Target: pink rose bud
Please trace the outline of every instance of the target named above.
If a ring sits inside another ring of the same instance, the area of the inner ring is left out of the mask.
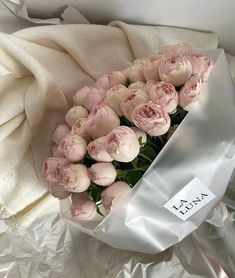
[[[86,97],[91,91],[92,88],[87,86],[84,87],[77,91],[73,97],[73,101],[75,105],[82,106],[84,106],[84,102]]]
[[[67,112],[65,116],[65,120],[70,127],[78,120],[81,118],[87,118],[89,113],[88,112],[84,107],[80,106],[75,106],[73,107]]]
[[[121,84],[125,84],[127,79],[126,78],[125,74],[121,71],[115,71],[110,74],[105,74],[98,79],[97,79],[96,83],[96,87],[99,88],[103,88],[107,90],[111,88],[115,85]]]
[[[70,196],[71,192],[66,191],[62,185],[58,183],[54,182],[50,182],[48,185],[49,192],[50,192],[52,196],[61,200],[64,199],[68,198]]]
[[[138,156],[140,149],[139,141],[138,140],[135,133],[129,127],[125,126],[121,126],[111,130],[113,131],[108,134],[108,152],[114,160],[121,162],[129,162],[133,160]]]
[[[116,171],[112,163],[104,163],[100,162],[102,163],[97,163],[92,165],[88,171],[89,176],[92,181],[98,185],[103,186],[108,186],[112,184],[115,181],[116,177]]]
[[[53,144],[52,149],[52,156],[54,157],[63,158],[64,156],[60,154],[58,150],[58,146],[55,144]]]
[[[160,63],[162,60],[164,56],[160,55],[153,55],[149,60],[143,67],[143,74],[146,80],[155,80],[159,81],[160,80],[159,73],[159,67]]]
[[[63,171],[60,182],[64,187],[65,190],[71,192],[82,192],[87,190],[90,184],[90,179],[88,176],[88,171],[86,167],[84,165],[80,164],[70,164],[70,165],[63,169]]]
[[[137,81],[135,82],[130,84],[128,88],[129,90],[134,89],[135,90],[136,89],[140,89],[144,90],[145,88],[145,83],[141,81]]]
[[[63,138],[70,132],[70,127],[66,124],[60,124],[62,125],[58,125],[54,132],[52,139],[52,141],[58,145]]]
[[[55,182],[59,181],[61,172],[65,166],[69,165],[69,161],[67,159],[55,157],[49,157],[43,164],[42,171],[42,175],[48,180],[46,181]]]
[[[188,57],[189,60],[192,65],[192,75],[201,75],[203,79],[203,81],[207,81],[212,69],[214,66],[214,62],[211,57],[201,55],[199,54],[194,54]]]
[[[149,96],[144,90],[140,89],[130,89],[132,90],[128,90],[128,94],[122,98],[120,107],[125,117],[130,121],[132,121],[131,116],[132,113],[135,107],[140,104],[148,102],[149,98]]]
[[[88,144],[87,150],[89,155],[95,160],[101,162],[112,162],[113,160],[113,159],[110,155],[107,150],[108,142],[108,137],[106,136],[102,136],[104,137],[100,137],[92,141]]]
[[[68,160],[72,162],[76,162],[81,160],[85,157],[86,153],[87,147],[86,141],[81,137],[78,135],[76,135],[68,134],[60,143],[58,147],[58,149],[59,153],[65,156]]]
[[[150,98],[150,99],[152,102],[161,106],[170,114],[175,111],[178,104],[178,94],[173,85],[169,83],[162,81],[160,82],[158,82],[154,87],[153,85],[149,92]]]
[[[159,81],[153,80],[148,80],[145,85],[145,88],[144,88],[147,93],[149,93],[151,89],[155,87],[158,82]]]
[[[120,107],[121,99],[124,95],[126,95],[128,91],[126,87],[123,85],[119,84],[114,86],[113,87],[106,91],[106,96],[105,103],[114,110],[114,111],[118,116],[122,116],[123,114]]]
[[[145,81],[145,79],[143,73],[143,65],[139,64],[134,64],[134,65],[130,67],[123,70],[123,72],[127,79],[132,83],[138,81]]]
[[[115,71],[113,72],[109,75],[110,87],[111,88],[116,85],[122,84],[124,85],[126,83],[127,79],[125,75],[124,75],[122,71]]]
[[[99,103],[103,101],[105,97],[105,89],[101,88],[97,88],[93,87],[90,92],[85,98],[84,103],[85,108],[89,111],[91,111],[95,105],[96,106]],[[83,118],[85,118],[84,116]]]
[[[140,128],[134,127],[130,127],[135,133],[137,138],[140,143],[141,141],[141,145],[142,145],[146,144],[147,140],[147,136],[145,132],[144,131],[139,129]]]
[[[92,220],[96,215],[96,206],[95,202],[90,199],[87,193],[83,192],[85,193],[74,194],[73,193],[71,198],[72,202],[71,207],[70,209],[72,218],[77,219],[75,220],[85,221]]]
[[[151,102],[143,104],[142,104],[136,107],[133,112],[132,115],[132,120],[135,125],[139,128],[143,130],[148,134],[151,136],[159,136],[165,134],[168,130],[169,129],[171,120],[168,114],[161,106]]]
[[[71,129],[71,130],[70,134],[74,135],[78,135],[82,137],[86,137],[88,135],[86,131],[86,126],[88,119],[89,118],[81,118],[77,120],[73,125]]]
[[[161,49],[161,53],[165,55],[175,55],[184,56],[191,55],[192,53],[192,48],[190,44],[186,42],[182,42],[177,44],[164,46]]]
[[[184,110],[189,111],[191,111],[190,110],[198,99],[200,95],[202,89],[205,83],[203,81],[202,77],[198,75],[195,75],[190,78],[181,89],[179,95],[179,104]]]
[[[164,81],[168,82],[175,86],[179,86],[184,84],[190,77],[192,73],[192,66],[188,59],[185,58],[180,56],[172,55],[173,56],[169,56],[162,60],[159,66],[159,75],[161,80]]]
[[[111,212],[114,208],[120,201],[123,197],[127,195],[131,190],[131,188],[127,183],[120,181],[114,183],[105,189],[101,194],[101,199],[103,207],[105,208],[107,212]]]
[[[103,136],[104,136],[109,133],[112,129],[120,125],[120,120],[116,113],[109,106],[104,103],[100,103],[94,107],[88,117],[88,119],[84,127],[88,135],[92,137],[97,138]]]

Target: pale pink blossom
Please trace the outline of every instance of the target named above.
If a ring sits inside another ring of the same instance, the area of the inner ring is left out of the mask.
[[[73,97],[73,101],[75,105],[84,106],[84,101],[86,97],[91,91],[92,87],[86,86],[85,86],[79,90],[75,93]]]
[[[61,158],[64,157],[63,155],[59,153],[58,148],[59,147],[55,144],[53,144],[52,149],[52,156],[55,157]]]
[[[52,141],[58,145],[63,138],[70,132],[70,127],[66,124],[61,124],[57,126],[52,137]]]
[[[108,106],[110,106],[118,116],[122,116],[123,114],[120,107],[121,99],[124,95],[126,95],[128,91],[126,87],[124,85],[120,84],[114,86],[113,87],[106,91],[106,95],[105,102]]]
[[[172,56],[168,56],[160,62],[159,69],[159,75],[161,80],[167,82],[168,82],[175,86],[179,86],[184,84],[191,76],[192,72],[192,66],[190,62],[187,58],[175,55],[170,55]]]
[[[170,114],[175,111],[178,104],[178,94],[174,86],[171,84],[167,82],[162,81],[157,83],[153,86],[152,87],[149,92],[150,99],[152,102],[157,104],[161,106]]]
[[[73,125],[71,129],[71,132],[69,132],[73,135],[78,135],[84,138],[88,136],[87,132],[86,131],[86,126],[88,119],[89,118],[81,118],[77,120]]]
[[[102,136],[104,137],[100,137],[92,141],[88,144],[87,150],[89,155],[95,160],[99,162],[112,162],[113,160],[113,159],[107,150],[108,146],[108,137],[106,136]]]
[[[150,59],[144,64],[143,69],[143,74],[146,80],[155,80],[159,81],[160,80],[159,73],[159,67],[160,63],[162,60],[164,56],[162,55],[152,55]]]
[[[160,52],[165,55],[175,55],[184,56],[191,55],[192,53],[192,49],[191,45],[187,42],[182,42],[177,44],[171,45],[167,45],[162,47]]]
[[[74,106],[66,113],[65,118],[65,120],[70,127],[78,120],[82,118],[87,118],[89,113],[88,112],[85,107],[79,106]]]
[[[69,161],[73,162],[77,162],[83,159],[86,153],[87,149],[87,145],[85,139],[84,139],[78,135],[76,135],[68,134],[60,143],[58,147],[58,149],[59,153],[65,156]]]
[[[132,111],[133,113],[134,108],[140,104],[148,102],[149,98],[149,96],[145,90],[139,89],[130,89],[126,95],[121,99],[121,104],[120,106],[124,116],[130,121],[132,121],[131,117]]]
[[[97,138],[103,136],[107,134],[114,128],[120,125],[120,120],[116,113],[109,106],[104,103],[100,103],[94,107],[89,115],[87,120],[83,127],[88,135],[92,137]]]
[[[130,127],[135,133],[137,138],[140,143],[141,141],[141,146],[145,144],[146,144],[147,140],[147,136],[145,132],[142,130],[136,127]]]
[[[192,75],[201,75],[203,79],[203,81],[207,81],[212,69],[213,69],[214,65],[214,61],[210,57],[194,53],[194,54],[188,57],[189,60],[192,66]]]
[[[205,83],[203,81],[202,77],[199,75],[195,75],[190,78],[181,89],[179,95],[179,104],[184,110],[188,111],[192,108],[195,103],[199,98],[201,91]]]
[[[115,180],[117,175],[116,171],[112,163],[99,162],[101,163],[96,163],[91,166],[88,171],[89,176],[92,181],[98,185],[103,186],[108,186],[112,184]]]
[[[81,193],[75,194],[73,193],[71,197],[72,203],[70,209],[72,218],[82,221],[88,221],[94,219],[97,213],[96,210],[96,206],[95,202],[91,200],[86,192]]]
[[[69,165],[69,161],[67,159],[55,157],[49,157],[48,160],[47,158],[43,164],[42,171],[42,175],[48,180],[46,181],[54,182],[58,182],[60,179],[61,172],[63,169],[63,168],[68,166]]]
[[[64,199],[68,198],[70,196],[71,192],[66,191],[62,185],[56,182],[49,182],[48,187],[48,189],[52,196],[61,200]]]
[[[64,187],[65,190],[71,192],[83,192],[87,190],[90,184],[90,179],[88,175],[88,171],[87,167],[81,164],[70,164],[70,165],[63,169],[63,172],[61,177],[60,182]]]
[[[133,160],[138,156],[140,149],[139,141],[138,140],[134,131],[129,128],[129,127],[125,126],[121,126],[114,129],[107,135],[108,139],[108,152],[113,159],[120,162],[129,162]]]
[[[134,65],[123,70],[123,72],[127,79],[132,83],[138,81],[145,81],[144,75],[143,72],[143,65],[141,64],[134,64]]]
[[[121,84],[125,84],[127,79],[126,78],[125,74],[121,71],[115,71],[110,74],[105,74],[99,78],[97,79],[96,83],[96,87],[99,88],[103,88],[107,90],[111,88],[116,85]]]
[[[106,188],[101,194],[101,199],[103,207],[105,208],[107,212],[111,212],[114,208],[120,201],[123,197],[127,195],[131,190],[131,188],[127,183],[120,181],[118,182],[116,182]]]
[[[147,93],[151,92],[150,91],[150,89],[154,88],[155,86],[158,82],[159,81],[153,80],[148,80],[145,85],[145,88],[144,88]]]
[[[101,88],[92,87],[90,93],[85,97],[84,101],[84,105],[87,110],[90,111],[99,103],[103,101],[105,97],[105,89]],[[85,118],[87,117],[82,117]]]
[[[140,89],[144,90],[145,88],[145,83],[142,81],[137,81],[135,82],[130,84],[128,88],[129,90],[134,89]]]
[[[143,130],[148,134],[151,136],[159,136],[165,134],[168,130],[170,126],[170,118],[168,114],[161,106],[156,104],[152,102],[148,102],[150,103],[141,104],[135,108],[132,114],[132,120],[135,125],[139,128]]]

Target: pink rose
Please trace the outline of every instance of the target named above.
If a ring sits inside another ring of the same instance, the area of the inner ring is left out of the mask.
[[[158,82],[159,81],[153,80],[148,80],[145,85],[145,88],[144,88],[147,93],[149,93],[151,89],[155,87]]]
[[[134,89],[140,89],[144,90],[145,86],[145,83],[141,81],[137,81],[135,82],[130,84],[128,88],[129,90]]]
[[[88,175],[88,172],[87,167],[81,164],[70,164],[70,165],[63,169],[63,171],[60,182],[63,185],[65,190],[71,192],[82,192],[87,190],[90,184],[90,179]]]
[[[192,65],[192,75],[201,75],[203,79],[203,81],[207,81],[212,69],[214,66],[214,62],[210,57],[201,55],[199,54],[194,54],[188,57],[188,58],[190,62]]]
[[[130,121],[132,120],[131,117],[131,115],[133,111],[136,106],[143,103],[148,102],[149,98],[149,96],[144,90],[140,89],[130,89],[132,90],[128,90],[128,92],[121,100],[121,104],[120,106],[123,113],[126,118]]]
[[[107,150],[108,142],[108,137],[106,136],[102,136],[104,137],[100,137],[92,141],[88,144],[87,150],[89,155],[95,160],[101,162],[112,162],[113,160],[113,159],[110,155]]]
[[[116,85],[121,84],[125,84],[126,82],[126,78],[125,74],[121,71],[115,71],[110,74],[105,74],[98,79],[97,79],[96,83],[96,87],[99,88],[103,88],[107,90],[111,88]]]
[[[128,90],[127,89],[124,85],[119,84],[114,86],[113,87],[106,91],[106,95],[105,102],[108,106],[112,108],[118,116],[122,116],[123,114],[120,107],[121,99],[126,94]]]
[[[92,181],[98,185],[103,186],[108,186],[112,184],[115,181],[116,177],[116,171],[112,163],[104,163],[100,162],[102,163],[97,163],[92,165],[88,171],[89,176]]]
[[[72,202],[71,207],[70,209],[72,218],[77,219],[75,220],[85,221],[92,220],[96,215],[96,206],[95,202],[90,199],[87,193],[83,192],[85,193],[74,194],[73,193],[71,198]]]
[[[168,82],[175,86],[179,86],[184,84],[190,77],[192,73],[192,66],[189,60],[183,57],[175,55],[171,55],[162,60],[159,66],[159,75],[161,80],[164,81]]]
[[[65,120],[70,127],[78,120],[81,118],[87,118],[89,113],[88,112],[84,107],[80,106],[75,106],[73,107],[67,112],[65,116]]]
[[[120,120],[116,113],[109,106],[104,103],[103,103],[96,105],[92,110],[88,117],[88,119],[86,123],[85,121],[84,127],[87,134],[95,138],[103,136],[107,134],[114,128],[120,125]]]
[[[92,110],[94,106],[95,106],[99,103],[103,101],[105,97],[105,89],[101,88],[99,88],[93,87],[88,95],[85,97],[84,101],[84,105],[87,110],[90,111]],[[83,118],[85,118],[84,116]]]
[[[141,146],[145,144],[146,144],[147,140],[147,136],[145,132],[144,131],[139,129],[140,128],[134,127],[130,127],[135,133],[137,138],[140,143],[141,141]]]
[[[58,150],[58,146],[55,144],[53,144],[52,149],[52,156],[54,157],[63,158],[64,156],[60,154]]]
[[[116,71],[112,72],[109,76],[110,88],[111,88],[116,85],[122,84],[124,85],[126,83],[127,79],[125,75],[124,75],[122,71]]]
[[[184,56],[191,55],[192,53],[192,49],[191,45],[187,42],[182,42],[177,44],[164,46],[161,49],[161,53],[165,55],[175,55]]]
[[[68,166],[69,165],[69,161],[67,159],[55,157],[49,157],[43,164],[42,171],[42,175],[48,180],[46,181],[54,182],[58,182],[60,178],[61,172],[62,170],[63,172],[63,168]]]
[[[152,55],[148,62],[144,64],[143,69],[143,74],[146,80],[155,80],[159,81],[160,80],[159,73],[159,67],[160,63],[162,60],[164,56],[162,55]]]
[[[114,208],[120,201],[123,197],[127,195],[131,190],[131,188],[127,183],[119,181],[120,182],[116,182],[109,186],[101,193],[101,197],[102,205],[103,205],[107,212],[111,212]]]
[[[134,65],[130,67],[123,70],[123,72],[127,79],[132,83],[138,81],[145,81],[145,79],[143,73],[143,65],[139,64],[134,64]]]
[[[181,89],[179,95],[179,105],[187,111],[190,111],[194,104],[198,99],[200,95],[202,89],[205,83],[203,81],[202,77],[198,75],[195,75],[190,78]]]
[[[68,198],[70,196],[71,192],[66,191],[63,186],[58,183],[54,182],[49,182],[48,187],[49,191],[53,197],[60,199],[60,200]]]
[[[148,134],[151,136],[159,136],[166,133],[168,130],[170,126],[170,118],[168,114],[161,106],[151,102],[143,104],[141,104],[135,108],[132,114],[132,120],[135,125],[139,128],[143,130]]]
[[[113,131],[108,134],[108,152],[113,159],[120,162],[129,162],[133,160],[138,156],[140,149],[139,141],[138,140],[135,133],[129,127],[125,126],[121,126],[111,130]]]
[[[52,137],[52,141],[58,145],[63,138],[70,132],[70,127],[66,124],[62,124],[57,126]]]
[[[84,86],[84,87],[77,91],[73,97],[73,101],[75,105],[82,106],[84,106],[84,101],[87,95],[90,94],[92,88],[87,86]]]
[[[76,162],[81,160],[85,157],[86,153],[87,147],[86,141],[81,137],[78,135],[76,135],[68,134],[60,143],[58,147],[58,149],[59,153],[65,156],[68,160],[72,162]]]
[[[69,132],[73,135],[78,135],[84,138],[85,137],[89,136],[88,135],[86,131],[86,126],[88,119],[89,118],[81,118],[77,120],[73,125],[71,129],[71,132]]]
[[[160,82],[159,82],[149,90],[150,99],[152,102],[157,104],[163,107],[167,112],[171,114],[173,112],[174,112],[178,104],[178,94],[173,85],[169,83],[162,81]]]

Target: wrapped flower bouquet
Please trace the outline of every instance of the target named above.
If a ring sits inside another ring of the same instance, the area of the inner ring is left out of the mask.
[[[184,42],[176,45],[164,46],[158,54],[136,59],[131,67],[105,74],[98,79],[93,87],[86,86],[78,90],[73,97],[74,106],[66,113],[64,122],[55,129],[52,139],[53,143],[52,154],[44,163],[42,171],[48,182],[49,190],[54,197],[61,199],[61,209],[63,217],[80,229],[118,248],[153,253],[159,252],[176,243],[199,225],[205,218],[226,187],[232,170],[230,163],[223,174],[223,183],[220,193],[216,192],[216,173],[224,168],[226,151],[231,145],[232,138],[227,132],[224,144],[216,132],[223,134],[224,122],[217,119],[223,105],[215,91],[219,90],[215,80],[209,77],[211,71],[216,76],[215,61],[223,58],[218,51],[202,53],[193,50],[189,44]],[[192,210],[184,219],[176,215],[179,211],[183,214]],[[225,63],[221,61],[218,66],[219,75]],[[229,86],[228,95],[233,90]],[[185,189],[177,199],[178,194]],[[185,221],[190,217],[191,222]],[[173,202],[170,206],[169,201]]]

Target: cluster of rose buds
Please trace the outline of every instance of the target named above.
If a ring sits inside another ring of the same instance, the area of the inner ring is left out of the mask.
[[[143,58],[136,59],[131,67],[104,75],[99,78],[93,87],[86,86],[77,91],[73,98],[74,105],[65,116],[65,123],[58,126],[54,132],[52,139],[54,144],[52,148],[52,156],[45,161],[43,167],[43,176],[47,179],[52,195],[60,199],[72,197],[71,213],[74,218],[81,220],[90,220],[96,217],[96,203],[92,200],[87,191],[93,183],[97,186],[106,187],[101,195],[101,202],[104,209],[109,213],[119,200],[131,190],[130,185],[117,179],[117,174],[113,161],[124,163],[132,162],[140,153],[140,144],[147,144],[147,136],[160,136],[168,132],[171,124],[171,115],[176,112],[178,105],[188,112],[198,99],[204,84],[207,80],[213,66],[213,60],[209,57],[194,53],[189,43],[180,43],[180,44],[162,47],[160,54],[150,56]],[[83,162],[86,157],[93,159],[94,163],[89,167]],[[120,117],[125,117],[130,126],[121,125]],[[131,82],[127,88],[127,82]]]

